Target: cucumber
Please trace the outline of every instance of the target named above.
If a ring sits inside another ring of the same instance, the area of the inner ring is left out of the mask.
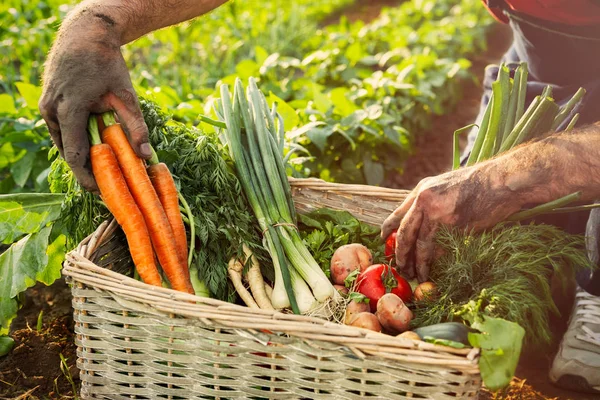
[[[418,328],[412,330],[416,333],[423,339],[426,337],[431,337],[435,339],[441,339],[454,341],[469,345],[468,339],[469,327],[462,323],[456,322],[446,322]]]

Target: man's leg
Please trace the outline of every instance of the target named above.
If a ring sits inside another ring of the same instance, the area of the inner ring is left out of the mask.
[[[583,273],[579,275],[575,301],[568,328],[562,340],[550,371],[550,379],[557,385],[573,390],[600,393],[600,271]],[[586,245],[589,258],[596,265],[600,265],[600,209],[595,209],[591,213],[587,226],[586,235]]]

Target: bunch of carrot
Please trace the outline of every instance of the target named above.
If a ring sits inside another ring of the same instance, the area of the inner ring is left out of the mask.
[[[155,152],[147,168],[144,161],[136,155],[122,127],[115,120],[113,114],[109,112],[101,115],[104,127],[100,136],[97,117],[92,115],[89,120],[89,130],[91,146],[90,155],[92,170],[104,202],[125,233],[133,261],[140,278],[146,283],[161,287],[161,276],[156,261],[156,257],[173,289],[194,294],[187,262],[188,249],[185,229],[179,207],[178,191],[168,168],[164,163],[159,163]]]

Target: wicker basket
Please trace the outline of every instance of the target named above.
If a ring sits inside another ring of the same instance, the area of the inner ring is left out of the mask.
[[[117,226],[114,221],[104,223],[75,250],[68,254],[63,271],[72,285],[78,364],[82,384],[81,397],[85,399],[221,399],[244,398],[269,399],[361,399],[365,397],[385,399],[476,399],[481,385],[478,363],[479,349],[456,349],[394,337],[357,328],[331,323],[320,319],[249,308],[148,285],[94,264],[103,251],[101,245],[114,236]],[[405,197],[406,191],[377,188],[367,186],[331,184],[311,179],[292,180],[294,200],[300,212],[323,206],[346,209],[363,221],[378,225]]]

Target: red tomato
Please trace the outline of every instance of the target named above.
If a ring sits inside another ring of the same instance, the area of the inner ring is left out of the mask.
[[[412,290],[410,285],[405,279],[401,277],[395,269],[386,264],[376,264],[369,267],[358,276],[357,281],[358,282],[357,291],[370,299],[369,304],[373,313],[377,310],[377,303],[382,296],[387,293],[394,293],[405,302],[410,302],[412,295]]]
[[[394,258],[395,254],[396,240],[397,233],[395,230],[394,232],[390,234],[387,238],[385,242],[385,247],[384,254],[387,260],[390,261]]]

